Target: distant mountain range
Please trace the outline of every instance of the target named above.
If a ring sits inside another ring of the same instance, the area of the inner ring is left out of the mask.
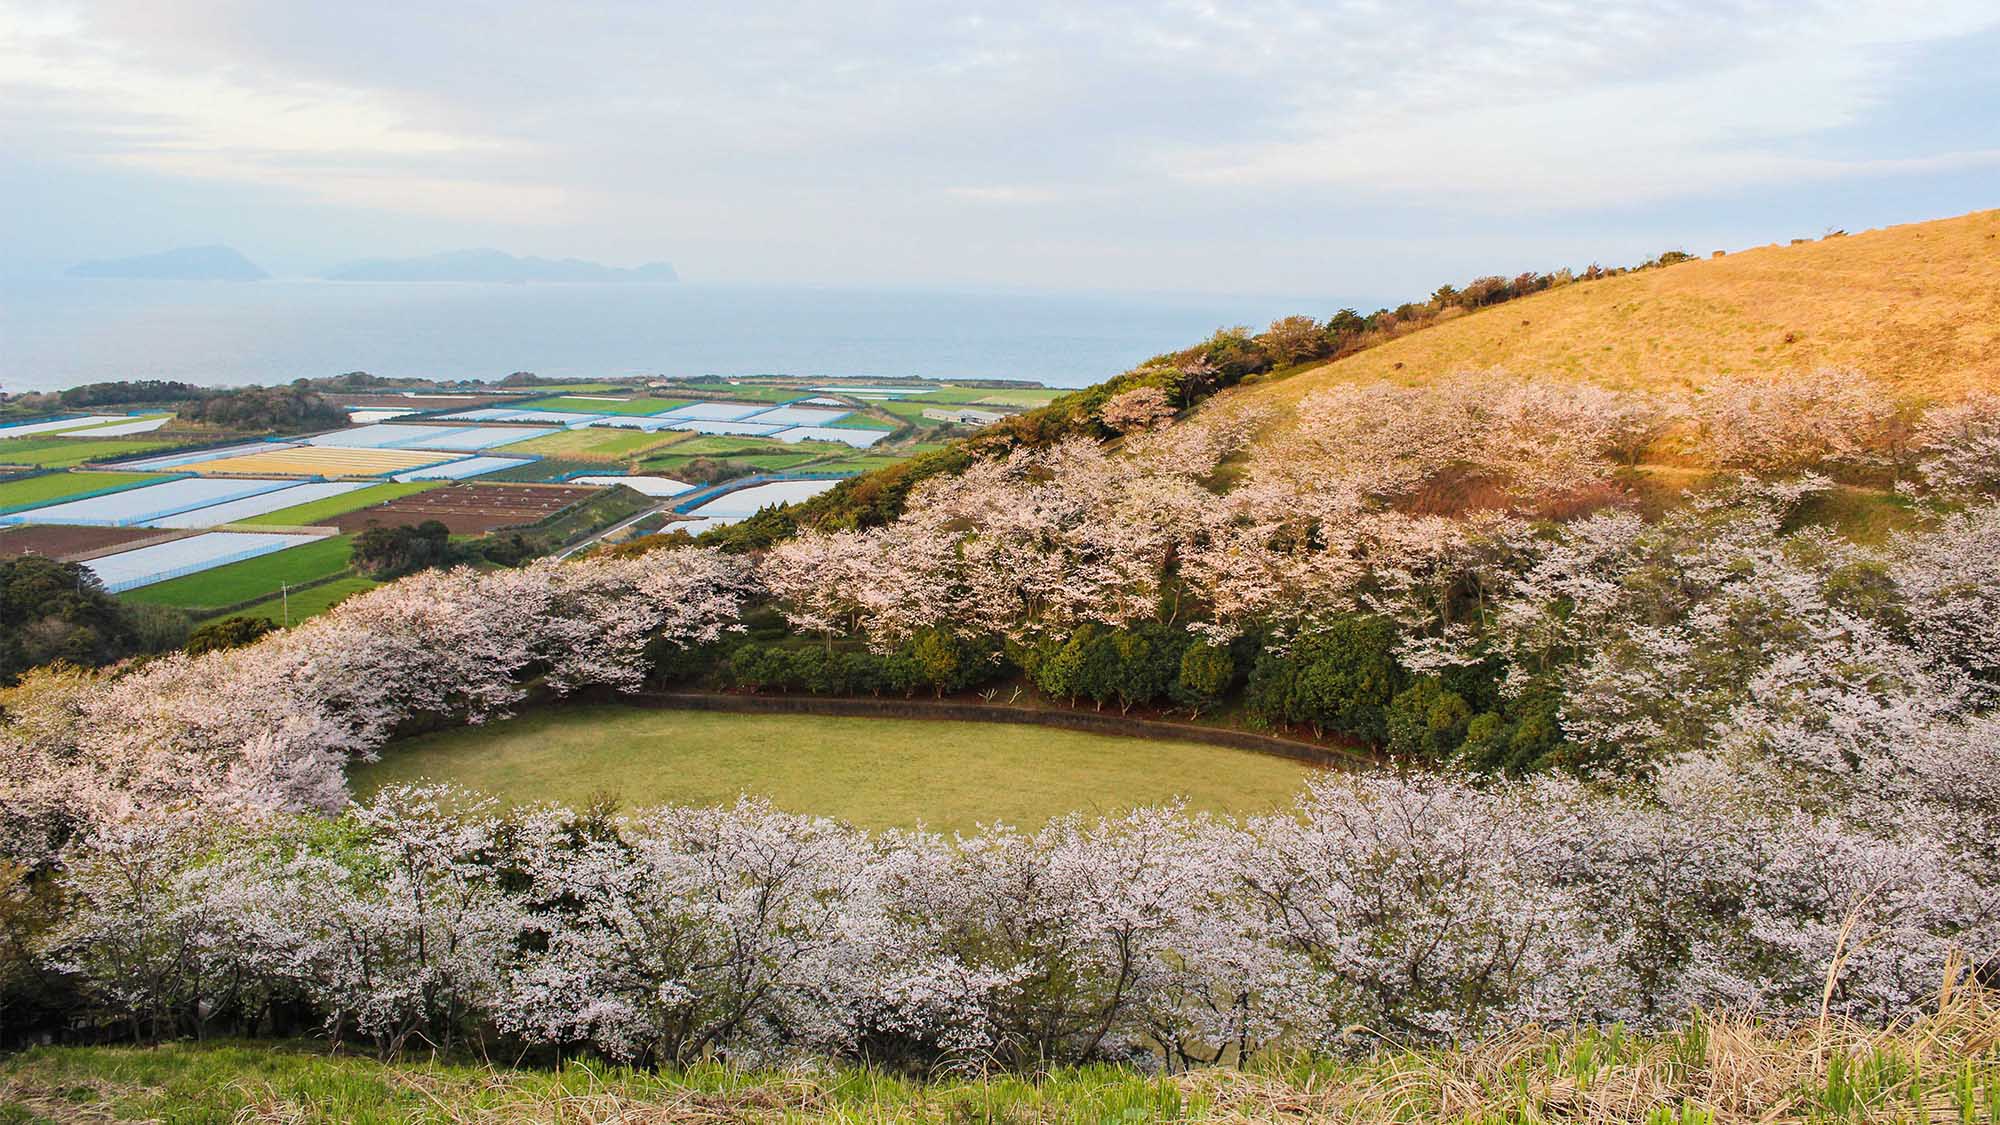
[[[342,266],[321,275],[328,280],[391,282],[594,282],[669,283],[679,281],[673,266],[661,261],[627,269],[574,258],[556,259],[518,257],[498,250],[480,249],[441,253],[421,258],[364,260]]]
[[[212,245],[182,248],[133,257],[90,261],[76,265],[66,272],[73,277],[113,279],[251,281],[266,279],[270,275],[229,246]]]

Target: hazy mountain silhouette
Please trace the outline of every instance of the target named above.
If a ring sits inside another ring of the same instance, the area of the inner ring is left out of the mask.
[[[268,278],[268,274],[231,247],[219,245],[175,249],[157,253],[124,258],[88,261],[75,266],[66,272],[73,277],[162,280],[204,280],[253,281]]]

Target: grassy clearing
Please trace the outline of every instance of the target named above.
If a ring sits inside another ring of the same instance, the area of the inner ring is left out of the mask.
[[[802,465],[815,459],[816,454],[717,454],[701,455],[701,459],[713,461],[728,461],[763,471],[781,471]],[[698,458],[689,455],[670,454],[647,458],[639,467],[645,473],[662,473],[671,476]]]
[[[1666,1035],[1643,1037],[1609,1029],[1524,1030],[1460,1048],[1402,1051],[1384,1047],[1354,1060],[1315,1059],[1159,1076],[1113,1066],[1055,1068],[1037,1077],[937,1077],[929,1082],[857,1067],[780,1074],[709,1065],[645,1072],[582,1061],[548,1071],[422,1061],[395,1063],[331,1054],[315,1043],[180,1042],[157,1047],[34,1047],[0,1062],[0,1121],[137,1120],[180,1122],[594,1122],[883,1123],[887,1125],[1094,1125],[1430,1122],[1482,1125],[1570,1122],[1614,1125],[1804,1125],[1808,1123],[2000,1123],[2000,1021],[1986,1003],[1954,999],[1939,1013],[1884,1032],[1839,1025],[1786,1029],[1735,1019],[1697,1019]]]
[[[9,509],[51,502],[85,493],[138,486],[166,479],[164,475],[151,473],[98,472],[94,473],[51,473],[14,481],[0,483],[0,509]]]
[[[311,526],[320,521],[390,500],[440,487],[443,482],[429,481],[383,483],[237,521],[241,525],[281,527]]]
[[[169,448],[179,443],[174,441],[139,438],[66,438],[58,436],[31,435],[17,438],[0,439],[0,463],[35,465],[50,468],[67,468],[102,459]]]
[[[829,428],[888,432],[900,427],[894,423],[858,414],[854,414],[828,424]]]
[[[234,612],[238,615],[259,617],[279,625],[296,624],[325,612],[349,597],[375,588],[382,583],[362,577],[349,577],[335,580],[289,594],[289,619],[287,615],[286,597],[274,597]]]
[[[1616,387],[1664,389],[1697,384],[1717,374],[1758,374],[1852,365],[1913,395],[1934,395],[1994,386],[2000,379],[2000,324],[1992,296],[2000,289],[2000,210],[1901,226],[1792,246],[1775,245],[1556,289],[1457,318],[1248,392],[1256,397],[1287,402],[1330,382],[1419,379],[1467,368],[1582,378]]]
[[[843,458],[817,467],[829,471],[862,473],[892,466],[900,463],[907,458],[884,454]]]
[[[1068,811],[1112,811],[1186,796],[1193,807],[1226,812],[1259,811],[1282,806],[1300,787],[1312,768],[1283,758],[1207,746],[1002,724],[790,715],[747,715],[595,705],[543,709],[506,722],[430,734],[388,747],[380,762],[358,768],[351,778],[357,794],[421,777],[456,781],[514,801],[583,803],[608,792],[627,806],[731,803],[744,793],[767,796],[782,809],[834,816],[865,827],[928,825],[943,830],[970,830],[985,821],[1035,826]]]
[[[128,601],[172,606],[197,611],[241,603],[279,593],[282,585],[306,582],[340,573],[349,567],[351,535],[339,535],[128,591],[118,596]]]

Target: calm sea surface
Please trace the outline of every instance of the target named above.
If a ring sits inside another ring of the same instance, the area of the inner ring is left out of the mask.
[[[362,370],[385,376],[498,377],[520,369],[551,376],[762,374],[1020,378],[1076,387],[1111,376],[1152,355],[1195,342],[1220,325],[1262,325],[1283,314],[1332,312],[1333,302],[1270,297],[1120,296],[723,286],[382,284],[281,281],[231,283],[64,281],[0,283],[0,388],[15,392],[110,379],[167,378],[214,385],[276,382]]]

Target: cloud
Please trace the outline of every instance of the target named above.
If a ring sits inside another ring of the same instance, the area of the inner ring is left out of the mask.
[[[288,195],[307,206],[432,219],[433,249],[518,226],[515,250],[679,259],[697,276],[962,277],[972,261],[993,280],[1022,281],[1038,270],[1111,284],[1217,284],[1279,256],[1334,276],[1341,250],[1448,216],[1496,248],[1516,217],[1585,216],[1822,182],[1928,176],[1992,162],[1994,98],[1918,134],[1878,124],[1922,109],[1909,101],[1933,49],[1993,35],[2000,13],[1988,0],[1911,0],[1906,4],[1542,0],[1531,4],[1306,0],[1022,0],[943,7],[904,0],[838,5],[782,0],[748,3],[488,0],[475,11],[445,0],[0,0],[0,159],[91,167]]]

